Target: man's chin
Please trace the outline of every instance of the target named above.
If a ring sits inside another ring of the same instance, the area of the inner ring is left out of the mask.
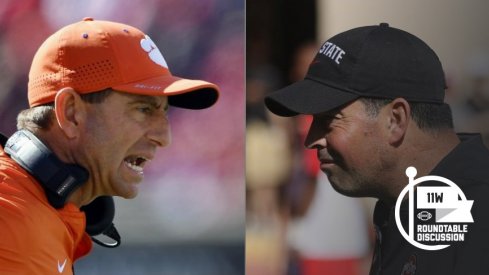
[[[354,170],[348,169],[343,166],[341,166],[334,164],[336,165],[325,165],[321,166],[321,170],[326,174],[331,185],[335,191],[343,195],[350,197],[367,197],[380,198],[380,194],[379,194],[375,184],[367,180]]]
[[[334,173],[330,173],[330,174],[326,173],[327,176],[331,185],[335,191],[343,195],[350,197],[361,197],[365,195],[363,191],[359,189],[361,188],[356,188],[352,183],[345,179],[339,179]]]
[[[124,194],[123,198],[127,199],[131,199],[136,198],[139,192],[138,187],[138,185],[134,184],[132,184],[129,190],[127,190],[126,194]]]
[[[114,195],[120,197],[121,197],[125,199],[131,199],[136,198],[139,192],[139,185],[140,181],[136,181],[138,182],[127,182],[119,183],[119,188],[115,189],[116,194]]]
[[[356,187],[351,185],[347,185],[335,182],[335,181],[330,180],[331,185],[335,191],[345,196],[357,198],[362,197],[377,197],[371,192],[370,191],[372,190],[367,190]]]
[[[136,192],[126,193],[118,195],[117,196],[122,198],[125,199],[133,199],[137,197],[138,193],[137,190]]]

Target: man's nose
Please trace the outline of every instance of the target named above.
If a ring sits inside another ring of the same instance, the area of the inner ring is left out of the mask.
[[[151,129],[149,129],[147,136],[149,140],[155,144],[160,147],[164,147],[169,145],[171,142],[171,130],[169,120],[167,114],[166,114],[159,116],[152,121]]]
[[[325,148],[327,145],[327,141],[325,136],[323,132],[318,129],[317,125],[318,124],[313,122],[310,127],[304,143],[304,146],[309,149],[314,149]]]

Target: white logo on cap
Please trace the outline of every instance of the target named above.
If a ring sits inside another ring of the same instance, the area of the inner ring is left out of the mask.
[[[141,44],[142,49],[148,53],[151,60],[157,64],[168,69],[168,66],[163,56],[155,44],[148,35],[145,35],[145,38],[141,40],[140,44]]]
[[[343,50],[338,46],[332,43],[327,41],[322,46],[319,51],[319,53],[324,55],[335,61],[335,63],[340,64],[342,58],[345,53],[345,51]]]

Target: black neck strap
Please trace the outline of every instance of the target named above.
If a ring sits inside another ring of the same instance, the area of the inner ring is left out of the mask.
[[[81,166],[68,164],[62,162],[33,134],[26,130],[21,130],[14,133],[8,140],[4,149],[7,154],[39,181],[44,188],[49,202],[54,208],[62,208],[66,202],[67,198],[78,188],[88,180],[88,171]]]
[[[4,147],[4,151],[24,169],[30,173],[41,185],[44,189],[48,200],[51,205],[58,209],[63,207],[66,203],[67,198],[78,188],[88,180],[89,174],[86,169],[78,165],[64,163],[32,133],[27,130],[19,130],[9,138],[0,134],[0,143]],[[92,240],[99,245],[112,248],[119,246],[121,242],[121,238],[117,230],[112,222],[114,218],[115,212],[114,199],[110,196],[103,196],[97,198],[91,203],[80,208],[86,213],[87,222],[86,232],[92,236]],[[113,242],[97,240],[94,236],[102,234],[113,240]]]

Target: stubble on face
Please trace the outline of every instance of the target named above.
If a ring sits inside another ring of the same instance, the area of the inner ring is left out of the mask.
[[[133,198],[137,196],[139,183],[143,180],[143,169],[142,158],[146,162],[153,157],[157,147],[167,145],[166,141],[157,145],[146,137],[148,131],[154,132],[154,127],[167,127],[159,124],[167,120],[162,119],[167,109],[167,100],[145,96],[138,96],[116,92],[115,91],[101,104],[87,104],[88,116],[83,137],[83,144],[79,150],[83,162],[90,172],[90,178],[96,195],[107,195],[120,196],[126,198]],[[128,166],[128,159],[135,163]],[[137,169],[131,166],[142,166]]]
[[[322,171],[326,173],[331,184],[336,191],[347,196],[356,197],[378,197],[382,192],[382,186],[387,183],[382,182],[383,174],[392,164],[389,160],[388,148],[383,138],[380,128],[379,118],[371,118],[365,111],[363,104],[357,101],[347,106],[341,110],[342,114],[339,118],[348,118],[348,123],[331,121],[331,129],[327,138],[328,142],[326,148],[318,148],[318,159],[332,159],[333,163],[320,166]],[[340,130],[336,129],[334,123],[341,125]]]

